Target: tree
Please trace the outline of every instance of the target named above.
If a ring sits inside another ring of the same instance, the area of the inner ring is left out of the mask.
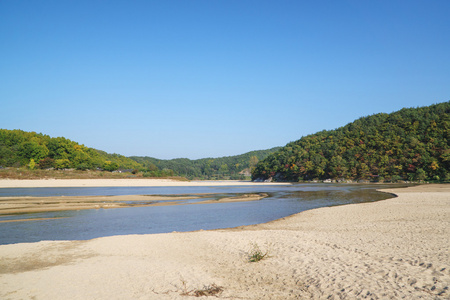
[[[31,140],[22,143],[19,148],[19,152],[23,158],[38,160],[45,158],[48,155],[49,151],[45,145],[40,145],[37,141],[33,140]]]
[[[51,158],[47,157],[39,161],[39,168],[42,169],[49,169],[54,167],[54,165],[55,161]]]
[[[117,170],[119,167],[117,163],[109,161],[105,161],[104,166],[103,164],[103,169],[107,171],[111,171],[110,172]]]
[[[223,175],[228,173],[229,169],[227,164],[223,164],[220,166],[219,173]]]
[[[256,167],[256,165],[257,165],[259,161],[257,157],[255,156],[251,156],[249,162],[249,167],[251,172],[253,172]]]
[[[70,163],[69,159],[56,159],[54,165],[55,168],[58,169],[64,169],[69,168],[71,163]]]
[[[427,177],[427,176],[426,172],[422,169],[420,169],[422,168],[418,169],[416,173],[415,178],[417,181],[424,181]]]
[[[28,165],[29,169],[34,170],[36,165],[36,164],[34,160],[35,159],[30,159],[30,161]]]
[[[330,176],[335,179],[340,178],[344,178],[348,176],[348,168],[346,165],[346,161],[340,156],[339,155],[332,157],[332,158],[329,165],[330,165]]]

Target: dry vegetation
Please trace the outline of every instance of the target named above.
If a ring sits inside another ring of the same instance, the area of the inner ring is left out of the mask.
[[[206,297],[210,296],[214,296],[216,297],[221,294],[224,290],[224,288],[215,284],[214,283],[210,285],[206,285],[201,289],[194,289],[190,290],[187,288],[187,284],[185,280],[181,278],[182,286],[182,290],[180,294],[182,296],[188,296],[201,297],[206,296]]]
[[[104,171],[98,171],[88,170],[84,171],[80,170],[74,170],[70,169],[66,170],[47,170],[37,169],[31,170],[27,168],[14,168],[6,168],[0,169],[0,179],[112,179],[135,178],[144,178],[142,173],[140,172],[136,174],[128,173],[124,173]],[[175,180],[188,180],[182,177],[166,177]],[[163,177],[158,177],[156,178],[160,179]],[[150,177],[145,177],[148,179]]]

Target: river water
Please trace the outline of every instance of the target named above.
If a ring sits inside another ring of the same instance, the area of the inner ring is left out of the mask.
[[[41,220],[18,222],[0,222],[0,244],[31,242],[46,240],[85,240],[100,237],[116,235],[162,233],[225,228],[262,223],[288,216],[303,211],[320,207],[376,201],[393,197],[388,194],[375,191],[374,189],[393,188],[393,185],[327,184],[295,184],[283,186],[262,186],[202,187],[93,187],[71,188],[0,188],[0,198],[10,196],[85,196],[108,195],[179,195],[214,194],[218,196],[236,196],[247,193],[266,193],[270,196],[258,201],[188,205],[136,207],[106,209],[51,212],[0,216],[0,221],[34,218]]]

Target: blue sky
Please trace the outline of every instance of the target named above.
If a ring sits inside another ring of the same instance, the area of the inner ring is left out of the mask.
[[[382,112],[389,113],[405,107],[425,106],[450,100],[450,1],[360,1],[249,1],[245,0],[115,1],[24,1],[0,0],[0,128],[40,132],[54,137],[63,136],[85,145],[112,153],[155,157],[163,159],[186,157],[191,159],[226,156],[279,146],[324,129],[335,129],[360,117]]]

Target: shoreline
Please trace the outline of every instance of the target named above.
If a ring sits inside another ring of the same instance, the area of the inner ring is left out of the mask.
[[[396,198],[372,202],[314,209],[267,223],[229,229],[175,233],[103,237],[87,241],[50,241],[0,246],[0,270],[1,298],[10,299],[36,298],[41,299],[63,299],[67,297],[82,299],[190,299],[194,291],[209,286],[219,286],[223,288],[217,298],[248,299],[310,299],[399,298],[448,299],[450,292],[450,185],[426,185],[395,189],[384,189],[380,191],[397,194]],[[269,251],[269,256],[258,263],[248,263],[248,252],[255,243],[264,251]]]
[[[128,179],[22,179],[0,179],[0,188],[26,188],[49,187],[169,187],[202,186],[250,186],[273,185],[291,185],[291,183],[263,182],[240,181],[230,180],[221,180],[215,181],[211,180],[195,181],[181,181],[170,179],[151,179],[132,178]]]

